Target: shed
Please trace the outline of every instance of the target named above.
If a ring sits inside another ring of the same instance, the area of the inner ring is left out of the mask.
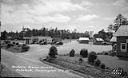
[[[79,43],[87,43],[88,45],[89,41],[89,38],[87,37],[81,37],[78,39]]]
[[[101,38],[95,38],[94,40],[94,44],[100,45],[105,41]]]

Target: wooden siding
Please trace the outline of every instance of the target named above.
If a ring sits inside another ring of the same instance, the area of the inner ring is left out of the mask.
[[[127,45],[127,52],[121,52],[121,48],[119,47],[121,47],[121,43],[126,43],[126,41],[128,38],[128,36],[119,36],[121,37],[117,37],[117,55],[120,56],[124,56],[128,57],[128,42]]]

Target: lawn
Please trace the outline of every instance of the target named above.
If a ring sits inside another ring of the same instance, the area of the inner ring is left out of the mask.
[[[106,55],[98,55],[98,59],[102,60],[100,61],[102,62],[107,66],[111,68],[116,68],[120,67],[124,69],[124,70],[128,72],[128,59],[121,59],[115,56],[114,57]]]
[[[75,71],[86,75],[91,76],[95,78],[123,78],[118,75],[112,74],[112,70],[106,69],[101,69],[100,67],[96,67],[92,65],[88,64],[87,59],[86,57],[84,60],[84,62],[80,63],[78,59],[80,58],[78,56],[72,57],[70,57],[66,55],[62,56],[64,55],[59,55],[56,59],[48,61],[45,61],[53,64],[50,64],[50,65],[54,64],[52,65],[59,68],[64,67],[63,70],[65,68],[66,69]]]
[[[72,48],[73,49],[74,49],[76,54],[79,54],[80,50],[83,49],[88,49],[89,52],[94,51],[97,53],[104,51],[108,51],[112,50],[112,46],[110,45],[100,45],[86,44],[81,44],[79,43],[75,40],[72,41],[67,43],[61,46],[59,46],[57,47],[59,55],[60,54],[66,54],[70,52]]]
[[[112,68],[117,68],[121,67],[122,68],[127,72],[128,72],[128,59],[123,60],[125,59],[121,59],[115,56],[103,55],[98,55],[97,59],[98,58],[100,61],[101,59],[101,62],[105,64],[107,67]],[[63,56],[60,57],[64,59],[71,60],[78,61],[80,57],[76,56],[74,57],[70,57],[67,55]],[[84,61],[87,62],[88,58],[83,58]]]

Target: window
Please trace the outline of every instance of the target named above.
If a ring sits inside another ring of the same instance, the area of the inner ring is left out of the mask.
[[[126,43],[128,43],[128,39],[127,38]]]
[[[127,44],[125,43],[121,43],[121,50],[122,52],[126,52],[127,50]]]

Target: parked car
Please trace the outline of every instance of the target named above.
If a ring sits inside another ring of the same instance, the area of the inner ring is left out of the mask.
[[[52,41],[51,44],[52,46],[52,44],[56,44],[57,42],[56,41]]]
[[[56,42],[55,45],[63,45],[63,42]]]
[[[41,39],[38,43],[39,43],[39,44],[43,42]]]
[[[32,44],[38,44],[38,42],[36,41],[32,41],[31,45]]]
[[[48,43],[45,41],[43,41],[39,44],[42,45],[46,45]]]

